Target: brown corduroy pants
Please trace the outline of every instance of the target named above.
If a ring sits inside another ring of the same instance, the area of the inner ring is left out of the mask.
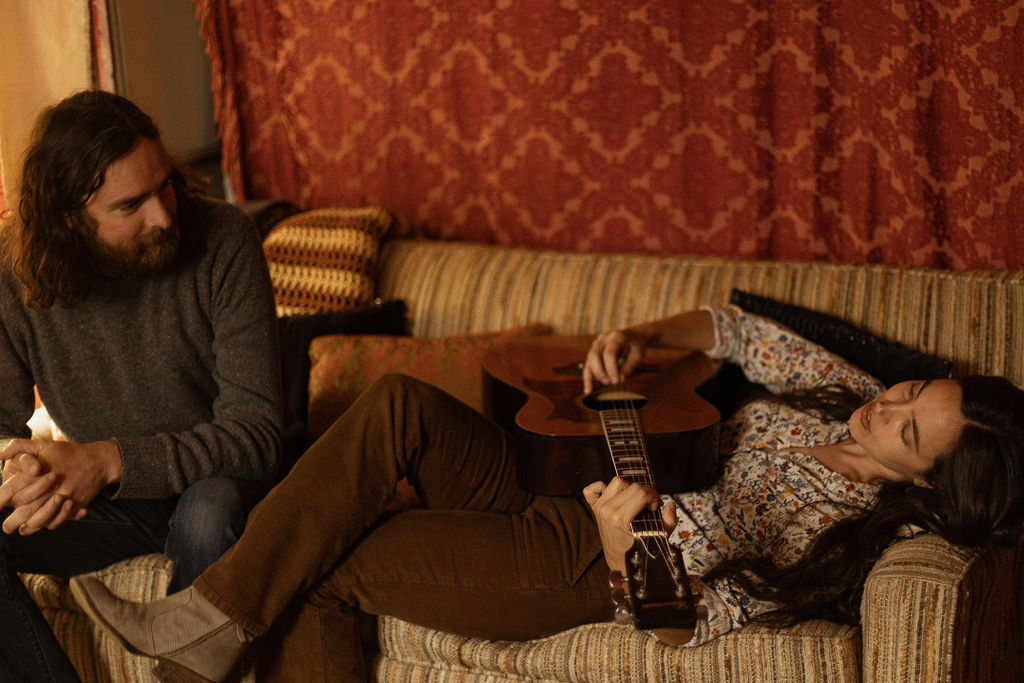
[[[396,616],[415,623],[460,634],[491,639],[530,639],[585,623],[610,619],[613,612],[598,532],[586,504],[577,499],[534,496],[518,486],[508,438],[498,426],[439,390],[406,377],[391,375],[377,382],[299,459],[290,472],[251,513],[245,532],[238,543],[196,581],[197,590],[252,634],[271,634],[253,645],[261,650],[272,649],[260,680],[328,681],[361,680],[364,674],[357,624],[359,613]],[[385,509],[403,476],[415,487],[424,508],[387,515]]]

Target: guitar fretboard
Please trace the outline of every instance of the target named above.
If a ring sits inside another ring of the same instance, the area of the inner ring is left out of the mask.
[[[693,628],[695,610],[688,578],[681,554],[670,545],[667,531],[660,512],[644,507],[630,524],[635,541],[626,557],[628,572],[624,578],[629,594],[619,606],[624,610],[620,619],[631,621],[643,629],[667,625],[684,628]],[[588,406],[598,411],[616,476],[627,481],[655,488],[638,409],[644,400],[642,396],[618,389],[612,389],[592,396]]]
[[[630,482],[639,483],[653,488],[654,486],[648,455],[637,409],[629,401],[624,401],[615,407],[600,409],[599,413],[616,475]],[[634,535],[639,538],[662,538],[666,535],[659,516],[656,512],[644,509],[638,515],[631,524]]]
[[[628,481],[654,486],[642,431],[639,422],[638,410],[631,407],[624,407],[600,410],[599,412],[616,474]]]

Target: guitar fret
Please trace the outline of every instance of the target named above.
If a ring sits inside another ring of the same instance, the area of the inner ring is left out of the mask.
[[[662,530],[650,529],[652,530],[634,530],[632,535],[642,538],[654,538],[658,539],[663,538],[667,538],[667,534]]]
[[[624,469],[619,472],[620,476],[628,479],[631,478],[635,480],[645,477],[646,473],[645,469],[641,468],[636,468],[634,469]]]

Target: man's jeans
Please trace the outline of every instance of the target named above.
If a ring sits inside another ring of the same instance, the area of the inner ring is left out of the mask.
[[[222,478],[214,478],[197,481],[178,498],[162,500],[110,500],[100,497],[92,502],[85,518],[28,536],[0,534],[0,681],[79,681],[78,676],[16,572],[40,573],[66,577],[99,569],[130,557],[163,551],[173,560],[173,568],[169,592],[184,588],[236,541],[242,532],[248,511],[266,490],[264,485]],[[0,517],[5,519],[10,510],[4,509]]]

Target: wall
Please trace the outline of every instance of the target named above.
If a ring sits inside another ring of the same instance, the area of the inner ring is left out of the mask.
[[[106,8],[101,1],[93,8],[99,21],[109,20],[115,76],[113,83],[102,65],[98,86],[114,89],[130,98],[154,118],[162,130],[164,141],[173,156],[199,165],[212,158],[214,167],[202,170],[215,172],[220,149],[213,113],[209,65],[200,36],[192,0],[108,0]],[[22,159],[34,121],[42,109],[78,90],[95,87],[90,38],[90,2],[63,0],[0,0],[0,26],[4,27],[0,47],[0,210],[12,204]]]
[[[89,3],[63,0],[0,0],[0,122],[0,164],[2,185],[8,206],[15,202],[14,191],[20,171],[21,159],[28,141],[33,123],[40,110],[73,92],[90,86],[91,80],[89,53]]]
[[[213,113],[209,66],[199,34],[194,5],[190,0],[109,0],[116,76],[118,91],[133,101],[154,118],[161,129],[165,144],[172,155],[191,161],[220,153]]]

